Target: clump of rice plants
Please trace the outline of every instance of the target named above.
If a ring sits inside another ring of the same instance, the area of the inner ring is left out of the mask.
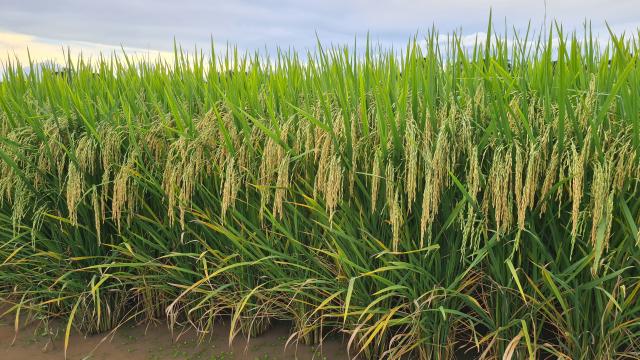
[[[453,358],[462,351],[488,358],[634,358],[640,356],[640,200],[639,37],[612,36],[607,44],[597,43],[588,28],[582,38],[553,26],[546,37],[521,34],[508,41],[492,32],[469,48],[456,33],[443,40],[435,31],[395,52],[366,43],[362,52],[350,47],[317,48],[305,54],[281,51],[273,58],[228,49],[222,56],[212,48],[210,57],[176,50],[173,62],[141,60],[115,55],[94,60],[70,57],[63,76],[51,66],[8,62],[0,86],[0,298],[9,304],[7,312],[64,318],[72,326],[88,333],[108,331],[125,321],[167,319],[172,326],[193,326],[205,337],[219,319],[231,322],[230,338],[260,336],[276,320],[291,321],[290,343],[320,343],[330,334],[343,334],[351,355],[361,358]]]

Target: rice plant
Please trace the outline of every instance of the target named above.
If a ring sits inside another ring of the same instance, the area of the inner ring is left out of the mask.
[[[434,30],[400,50],[385,49],[369,42],[359,47],[320,45],[305,54],[281,51],[274,55],[239,52],[236,48],[189,53],[176,46],[173,61],[129,58],[124,54],[91,59],[69,57],[62,73],[57,66],[7,60],[0,88],[0,296],[18,322],[23,313],[67,320],[67,340],[72,327],[89,334],[107,331],[128,320],[151,321],[166,318],[172,327],[192,326],[205,338],[219,319],[231,322],[229,338],[261,336],[276,319],[291,322],[290,343],[320,343],[331,334],[342,335],[352,357],[448,359],[465,352],[475,357],[592,359],[640,358],[640,200],[639,36],[610,36],[608,43],[598,43],[588,27],[580,37],[555,24],[546,35],[512,34],[510,41],[491,30],[469,48],[458,33],[443,37]]]

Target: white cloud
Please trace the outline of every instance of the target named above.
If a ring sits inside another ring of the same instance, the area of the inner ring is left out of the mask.
[[[361,39],[369,32],[372,40],[386,46],[402,48],[414,34],[422,35],[434,25],[443,35],[456,30],[465,36],[464,42],[475,42],[475,35],[487,30],[488,12],[492,10],[495,29],[500,31],[516,29],[523,32],[531,21],[532,30],[539,30],[546,18],[547,27],[555,20],[561,21],[566,31],[581,30],[585,19],[589,19],[599,35],[607,37],[605,20],[619,33],[625,30],[635,32],[639,24],[640,10],[636,0],[445,0],[230,0],[111,0],[107,2],[96,2],[83,0],[0,0],[0,31],[4,31],[0,43],[0,55],[11,52],[24,57],[28,45],[34,57],[62,57],[61,45],[70,46],[74,53],[82,50],[84,54],[96,54],[100,51],[120,51],[120,45],[137,52],[152,50],[171,52],[174,38],[187,49],[199,48],[208,49],[210,37],[222,44],[237,44],[247,50],[274,50],[278,47],[286,49],[292,47],[302,52],[315,47],[316,33],[324,44],[352,44],[356,35]]]
[[[101,55],[108,56],[111,54],[121,55],[123,51],[132,56],[137,57],[147,57],[154,58],[160,56],[169,61],[173,58],[173,54],[169,52],[150,49],[145,49],[129,47],[122,47],[113,45],[87,42],[83,41],[63,41],[37,37],[35,36],[11,32],[6,32],[0,31],[0,59],[4,62],[9,59],[13,61],[17,59],[21,62],[23,66],[28,64],[29,55],[33,61],[41,62],[50,61],[62,65],[65,61],[65,55],[67,50],[71,51],[72,56],[81,54],[86,60],[97,59]]]

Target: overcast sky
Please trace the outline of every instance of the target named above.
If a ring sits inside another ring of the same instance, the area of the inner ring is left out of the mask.
[[[238,1],[198,0],[118,0],[100,1],[78,0],[0,0],[0,54],[3,58],[9,53],[25,58],[27,46],[35,59],[60,58],[62,46],[70,46],[73,51],[82,51],[86,54],[117,50],[122,46],[128,51],[171,51],[174,38],[186,48],[207,47],[211,36],[217,44],[232,43],[245,50],[295,47],[300,50],[314,47],[316,32],[324,43],[352,43],[355,35],[362,36],[369,31],[373,39],[385,45],[402,45],[414,34],[422,34],[433,25],[442,33],[460,29],[464,35],[486,31],[489,10],[493,9],[494,24],[503,30],[505,21],[510,28],[524,29],[530,20],[535,28],[541,25],[545,16],[545,1],[503,0],[386,0],[327,0],[315,1],[293,0]],[[617,31],[636,32],[640,24],[640,0],[546,0],[546,15],[548,20],[560,20],[566,29],[580,29],[585,19],[591,20],[594,31],[606,35],[605,20]]]

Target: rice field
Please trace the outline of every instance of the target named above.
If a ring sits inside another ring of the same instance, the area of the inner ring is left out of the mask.
[[[434,30],[399,49],[388,49],[368,41],[357,46],[322,46],[304,53],[283,50],[273,54],[244,53],[234,48],[187,51],[176,45],[174,61],[132,58],[122,54],[93,59],[69,56],[64,70],[34,61],[28,64],[8,60],[0,86],[0,297],[19,328],[21,318],[60,319],[66,324],[65,351],[72,328],[88,334],[105,333],[128,321],[167,320],[172,328],[192,328],[205,340],[221,320],[229,322],[228,340],[261,336],[277,321],[290,323],[289,344],[319,344],[328,336],[342,336],[351,357],[362,359],[450,359],[464,352],[474,359],[640,359],[640,95],[639,35],[612,36],[603,44],[587,28],[581,36],[554,25],[542,34],[512,34],[508,42],[489,28],[486,36],[468,47],[460,35],[441,36]]]

